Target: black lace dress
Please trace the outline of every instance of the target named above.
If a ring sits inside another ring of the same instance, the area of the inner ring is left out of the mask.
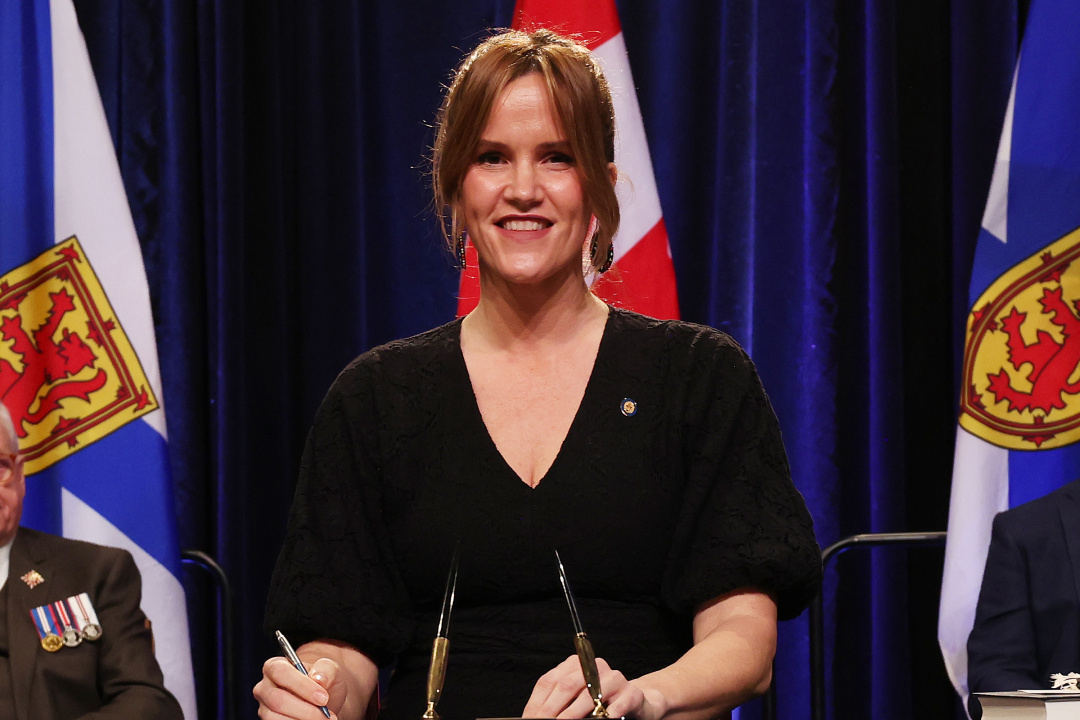
[[[733,340],[714,329],[682,322],[655,320],[612,308],[581,406],[551,468],[534,490],[522,482],[500,456],[482,421],[459,346],[460,321],[366,352],[343,371],[329,391],[316,418],[304,454],[288,531],[269,594],[265,626],[283,630],[295,644],[322,637],[348,641],[393,672],[382,716],[417,719],[423,711],[427,664],[453,547],[460,542],[460,571],[450,633],[450,663],[439,711],[447,720],[519,715],[538,676],[574,652],[571,621],[558,585],[554,549],[559,550],[577,596],[582,619],[598,654],[631,678],[671,664],[691,645],[691,618],[698,604],[740,587],[755,586],[775,594],[782,619],[800,613],[820,582],[820,556],[805,503],[792,484],[777,422],[751,362]]]

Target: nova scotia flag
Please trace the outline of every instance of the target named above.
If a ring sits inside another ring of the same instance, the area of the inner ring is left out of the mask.
[[[1043,495],[1080,476],[1080,197],[1080,4],[1074,0],[1035,0],[1031,3],[971,277],[959,427],[957,435],[938,635],[950,678],[965,701],[968,693],[966,643],[973,622],[994,514]]]
[[[22,524],[69,537],[127,549],[132,553],[143,576],[142,607],[153,624],[156,651],[167,685],[191,720],[196,717],[188,628],[168,468],[166,428],[148,288],[138,242],[101,102],[71,0],[3,0],[0,4],[0,395],[11,411],[26,460],[27,492]]]

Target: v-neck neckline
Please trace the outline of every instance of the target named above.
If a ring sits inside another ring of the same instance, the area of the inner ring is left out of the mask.
[[[462,349],[461,338],[462,321],[457,322],[456,345],[456,361],[465,379],[464,385],[464,393],[468,398],[469,407],[481,429],[488,449],[495,456],[510,478],[526,491],[534,492],[546,485],[556,469],[561,463],[567,447],[578,433],[578,427],[581,422],[582,414],[595,388],[597,377],[597,371],[609,342],[617,309],[610,305],[602,333],[585,388],[572,420],[553,460],[535,485],[530,485],[511,467],[495,442],[480,410],[479,405]]]

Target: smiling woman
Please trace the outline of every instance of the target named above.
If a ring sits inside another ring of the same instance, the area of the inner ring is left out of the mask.
[[[588,292],[581,263],[590,223],[576,160],[560,120],[555,116],[544,78],[534,71],[511,82],[496,99],[460,190],[459,213],[479,255],[481,297],[477,308],[462,322],[461,345],[479,410],[496,446],[510,467],[532,488],[539,482],[553,462],[581,402],[592,369],[607,316],[607,307]],[[502,330],[535,323],[542,315],[552,341],[509,352]]]
[[[585,275],[604,268],[618,222],[610,94],[596,62],[582,45],[545,30],[499,34],[482,43],[461,65],[442,106],[433,161],[436,199],[451,246],[467,232],[478,251],[482,291],[475,311],[451,324],[368,351],[342,372],[323,401],[307,442],[289,528],[268,600],[266,625],[302,643],[297,652],[311,670],[307,678],[282,658],[267,660],[255,691],[262,718],[317,717],[319,705],[346,719],[373,712],[378,667],[394,667],[380,718],[416,718],[426,707],[426,673],[452,547],[460,546],[449,668],[437,711],[444,717],[585,717],[595,707],[574,650],[554,557],[559,550],[576,591],[578,609],[598,652],[599,683],[609,714],[650,720],[715,718],[768,687],[778,618],[797,615],[818,587],[820,556],[804,501],[792,485],[777,422],[750,360],[729,337],[709,327],[650,318],[609,307],[590,292]]]
[[[438,129],[432,162],[436,208],[450,216],[449,226],[444,223],[447,242],[454,247],[466,228],[460,213],[464,177],[476,161],[481,139],[495,119],[493,109],[507,99],[508,86],[532,74],[534,111],[543,111],[551,133],[566,144],[589,209],[598,219],[593,267],[602,268],[619,224],[619,208],[613,185],[615,123],[610,90],[598,63],[584,46],[544,29],[531,33],[507,32],[482,42],[466,59],[448,91],[439,114]]]
[[[495,283],[524,282],[584,283],[581,267],[582,248],[589,222],[575,158],[559,119],[555,116],[543,77],[538,73],[531,73],[511,82],[497,98],[476,150],[476,158],[465,174],[459,204],[466,231],[476,246],[481,264],[481,299],[495,291]]]

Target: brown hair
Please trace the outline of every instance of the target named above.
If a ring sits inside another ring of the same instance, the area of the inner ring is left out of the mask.
[[[509,31],[490,37],[479,45],[460,65],[445,96],[437,118],[437,132],[432,159],[434,198],[444,236],[451,250],[464,229],[458,210],[464,176],[470,166],[495,100],[510,83],[532,72],[540,73],[545,80],[555,112],[567,134],[588,208],[599,220],[593,268],[599,268],[603,264],[620,220],[619,206],[607,164],[614,162],[614,112],[609,87],[597,61],[583,44],[545,29],[529,32]]]

